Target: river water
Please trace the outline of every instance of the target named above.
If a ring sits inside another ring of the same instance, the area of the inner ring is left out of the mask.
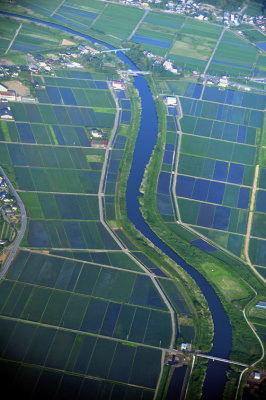
[[[213,347],[210,354],[224,358],[228,358],[231,350],[232,337],[231,336],[231,328],[228,317],[218,297],[213,289],[206,279],[196,270],[188,264],[168,246],[152,231],[143,218],[139,208],[138,196],[141,195],[139,191],[140,186],[146,166],[150,158],[157,140],[158,122],[153,98],[146,81],[143,76],[137,76],[134,81],[134,86],[138,90],[141,100],[142,110],[140,127],[134,151],[133,160],[127,185],[126,194],[127,209],[128,217],[140,232],[169,257],[189,273],[199,286],[207,301],[212,315],[214,326],[214,332]],[[209,361],[208,365],[206,378],[204,383],[202,399],[207,400],[218,400],[222,399],[224,386],[226,382],[226,372],[229,368],[227,364]],[[89,36],[60,25],[28,17],[22,17],[24,19],[50,26],[62,30],[89,40],[91,43],[101,43],[111,50],[115,47],[95,39]],[[124,54],[118,51],[117,56],[133,70],[137,70],[136,66]],[[13,17],[21,17],[18,15],[2,12],[0,14],[4,14]],[[180,379],[177,372],[176,374],[177,379]]]

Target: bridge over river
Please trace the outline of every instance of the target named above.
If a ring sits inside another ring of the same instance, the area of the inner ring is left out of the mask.
[[[247,364],[236,361],[231,360],[223,358],[217,357],[210,355],[199,353],[194,354],[199,357],[210,359],[214,361],[218,361],[222,362],[236,365],[244,367],[249,367],[249,365]]]

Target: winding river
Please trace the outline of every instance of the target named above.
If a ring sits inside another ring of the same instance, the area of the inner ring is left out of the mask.
[[[224,358],[228,358],[231,350],[232,339],[231,334],[231,326],[227,315],[218,297],[213,289],[206,279],[196,270],[188,264],[168,246],[152,231],[143,218],[139,208],[138,196],[141,195],[139,191],[145,168],[150,158],[157,140],[158,122],[153,98],[146,81],[143,76],[137,76],[134,81],[134,85],[138,91],[141,99],[142,109],[141,122],[135,147],[131,169],[127,185],[126,194],[127,209],[128,217],[140,232],[169,257],[189,273],[199,286],[207,301],[212,315],[214,326],[214,332],[213,347],[210,354]],[[209,361],[203,391],[202,399],[211,400],[214,398],[217,400],[222,399],[224,386],[227,379],[226,372],[229,368],[227,364]],[[17,17],[50,26],[70,33],[77,36],[87,39],[93,43],[101,43],[111,50],[115,47],[61,25],[33,18],[2,12],[0,13],[12,17]],[[120,52],[116,55],[133,70],[137,70],[136,67],[125,54]]]

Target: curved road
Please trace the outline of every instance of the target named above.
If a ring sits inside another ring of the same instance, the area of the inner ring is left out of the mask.
[[[10,247],[10,252],[3,265],[0,272],[0,279],[2,279],[7,272],[10,265],[11,264],[20,244],[25,232],[27,224],[27,218],[26,211],[24,205],[13,186],[1,167],[0,168],[0,172],[2,176],[3,176],[7,183],[9,188],[16,199],[18,205],[20,209],[21,217],[21,228],[17,235],[16,239]]]

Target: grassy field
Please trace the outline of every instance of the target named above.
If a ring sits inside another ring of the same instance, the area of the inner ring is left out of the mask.
[[[231,32],[225,32],[221,41],[214,55],[214,57],[209,67],[208,72],[212,74],[218,73],[222,74],[226,74],[232,76],[242,75],[249,76],[254,65],[258,54],[258,50],[253,46],[239,37],[235,35]]]
[[[112,44],[116,45],[127,39],[142,16],[144,11],[136,8],[128,7],[122,7],[118,5],[113,4],[109,4],[103,11],[99,19],[95,22],[91,28],[91,35],[95,34],[104,35],[105,39]]]

